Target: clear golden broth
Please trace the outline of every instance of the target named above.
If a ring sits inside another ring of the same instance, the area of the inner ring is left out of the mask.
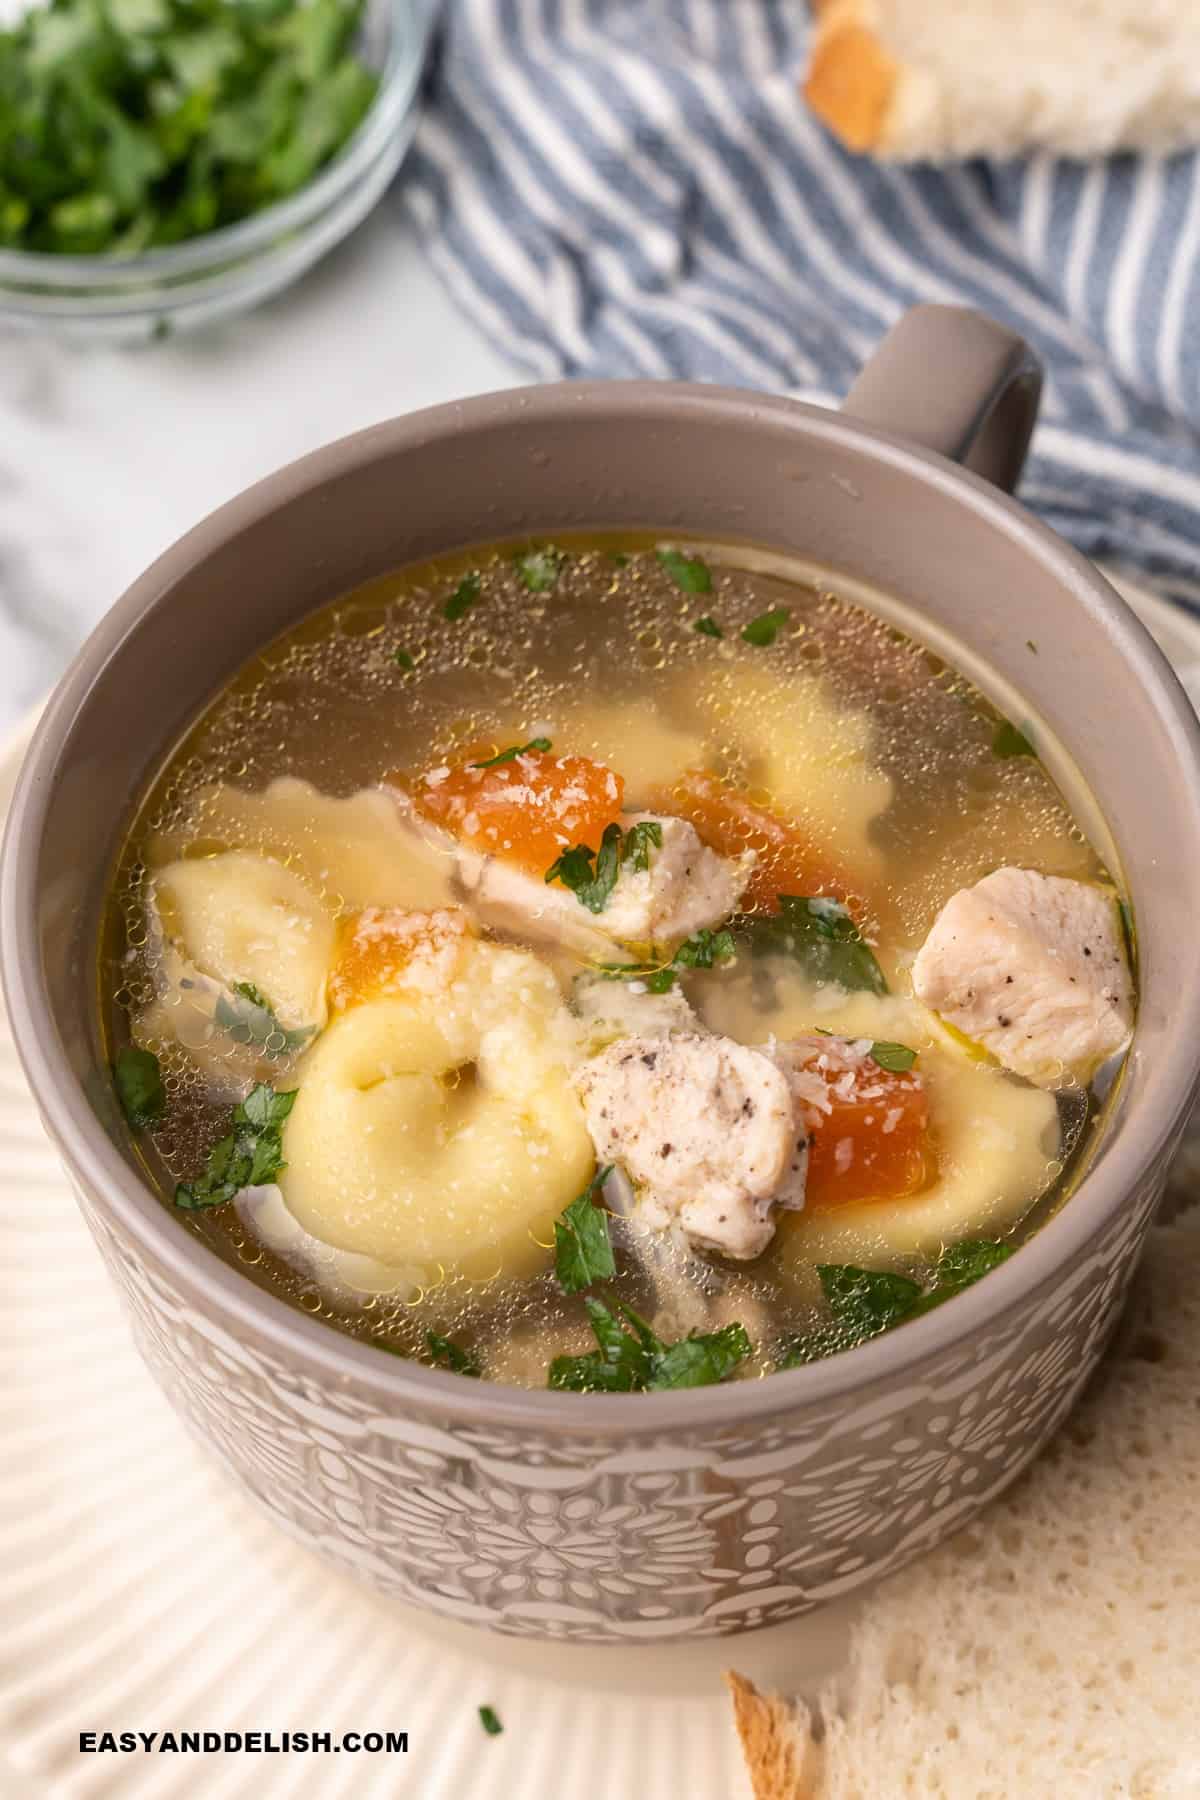
[[[529,593],[516,576],[510,545],[475,551],[385,576],[327,607],[263,651],[210,707],[168,761],[134,820],[113,886],[99,979],[113,1041],[127,1041],[130,1018],[153,998],[157,974],[143,906],[147,868],[166,841],[177,855],[201,856],[228,845],[212,816],[213,783],[258,790],[279,775],[301,776],[329,795],[348,796],[395,769],[421,770],[481,742],[504,746],[545,732],[556,748],[597,756],[626,777],[626,806],[637,806],[665,772],[696,765],[732,778],[758,801],[805,821],[851,875],[889,984],[903,992],[906,968],[942,904],[956,890],[1006,862],[1079,879],[1105,878],[1104,866],[1039,760],[993,754],[997,713],[961,675],[888,623],[824,587],[743,566],[755,559],[735,546],[703,548],[713,574],[710,594],[683,593],[656,559],[645,535],[558,541],[571,552],[553,592]],[[428,1325],[475,1343],[494,1378],[543,1386],[549,1356],[592,1347],[578,1299],[563,1298],[549,1273],[519,1282],[446,1280],[407,1300],[369,1298],[359,1310],[338,1306],[249,1235],[229,1206],[186,1217],[188,1227],[251,1278],[348,1332],[418,1355]],[[787,1255],[791,1220],[763,1260],[730,1273],[718,1321],[741,1316],[757,1346],[746,1373],[765,1373],[789,1335],[812,1326],[817,1292],[809,1255]],[[195,1175],[228,1116],[189,1059],[167,1040],[159,1044],[170,1103],[163,1125],[144,1146],[148,1171],[167,1202],[176,1181]],[[748,970],[689,976],[688,995],[708,1022],[754,1043],[772,1027]],[[460,621],[446,621],[442,607],[466,570],[481,571],[482,597]],[[792,616],[769,648],[742,642],[741,626],[780,605]],[[1027,1230],[1063,1192],[1061,1165],[1047,1162],[1044,1195],[1016,1230]],[[618,1291],[649,1311],[655,1302],[637,1268],[627,1268]],[[906,1266],[912,1258],[882,1238],[875,1251],[886,1266]],[[702,614],[722,622],[722,642],[693,629]],[[557,957],[564,977],[582,964]]]

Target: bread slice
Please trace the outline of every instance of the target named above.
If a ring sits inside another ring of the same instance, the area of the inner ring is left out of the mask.
[[[725,1679],[733,1701],[734,1717],[755,1800],[817,1800],[820,1778],[820,1750],[814,1738],[814,1720],[802,1702],[790,1703],[777,1695],[765,1696],[736,1671],[726,1671]]]
[[[1200,4],[1195,0],[814,0],[817,27],[804,95],[814,110],[850,148],[897,161],[944,160],[978,154],[998,157],[1043,148],[1079,157],[1121,149],[1175,149],[1200,141]]]
[[[738,1676],[729,1679],[756,1800],[1139,1800],[1195,1800],[1200,1794],[1200,1713],[1195,1694],[1200,1655],[1200,1215],[1154,1232],[1137,1298],[1103,1372],[1050,1451],[978,1523],[876,1591],[852,1634],[849,1673],[810,1708],[762,1697]]]

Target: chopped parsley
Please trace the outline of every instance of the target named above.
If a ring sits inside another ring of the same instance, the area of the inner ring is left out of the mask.
[[[166,1095],[158,1058],[148,1050],[127,1046],[119,1051],[113,1066],[114,1081],[119,1101],[128,1123],[135,1130],[149,1129],[161,1119],[165,1109]]]
[[[898,1073],[904,1072],[912,1068],[917,1059],[916,1051],[900,1043],[888,1041],[874,1041],[871,1046],[869,1054],[876,1064],[887,1072]]]
[[[782,894],[778,898],[779,912],[770,916],[746,915],[733,923],[734,936],[745,940],[753,953],[785,955],[802,964],[815,983],[833,983],[851,991],[867,991],[882,995],[888,990],[878,962],[844,904],[828,896],[808,897]]]
[[[723,639],[724,633],[719,624],[711,616],[705,615],[693,620],[693,630],[703,635],[719,640]]]
[[[668,963],[639,962],[601,965],[599,972],[607,980],[642,980],[651,993],[668,992],[675,984],[677,972],[684,969],[708,969],[734,959],[736,952],[733,934],[728,930],[703,928],[682,942]]]
[[[547,885],[557,881],[574,893],[577,900],[596,915],[606,908],[622,868],[628,862],[635,871],[649,869],[649,848],[662,845],[662,825],[656,821],[640,821],[624,832],[616,821],[605,828],[599,850],[594,852],[587,845],[577,845],[562,853],[547,870],[544,879]]]
[[[271,1004],[257,987],[247,981],[234,984],[230,993],[219,994],[214,1011],[214,1020],[235,1042],[256,1047],[272,1059],[291,1055],[303,1047],[314,1034],[315,1026],[289,1030],[280,1023]]]
[[[484,1704],[477,1708],[481,1724],[485,1733],[491,1736],[501,1735],[504,1729],[500,1718],[492,1706]]]
[[[1037,753],[1032,743],[1021,731],[1008,720],[1002,720],[997,726],[993,736],[991,746],[993,755],[1002,759],[1018,757],[1030,757],[1036,759]]]
[[[746,643],[758,647],[766,647],[774,643],[779,631],[790,619],[791,613],[789,608],[779,607],[768,611],[756,617],[743,628],[741,636]]]
[[[579,1292],[597,1280],[611,1279],[616,1272],[608,1225],[608,1214],[597,1201],[604,1183],[611,1171],[611,1165],[600,1168],[580,1195],[565,1209],[555,1224],[555,1269],[557,1280],[565,1293]]]
[[[622,865],[628,863],[634,872],[646,872],[650,868],[650,848],[661,848],[663,841],[662,824],[653,820],[643,820],[632,825],[625,834],[621,855]]]
[[[710,1385],[723,1381],[753,1350],[744,1326],[735,1322],[711,1334],[696,1334],[669,1345],[658,1339],[647,1322],[622,1302],[614,1301],[615,1312],[602,1301],[589,1296],[584,1301],[599,1349],[583,1355],[555,1357],[550,1366],[548,1384],[553,1389],[580,1392],[642,1392]]]
[[[927,1285],[897,1272],[870,1270],[853,1265],[817,1265],[817,1274],[835,1326],[831,1335],[815,1332],[792,1343],[779,1366],[785,1368],[800,1366],[833,1351],[848,1349],[931,1310],[965,1290],[1015,1254],[1011,1244],[985,1239],[969,1240],[945,1248],[938,1257]]]
[[[284,1166],[281,1130],[294,1105],[297,1089],[279,1093],[267,1084],[257,1084],[233,1110],[228,1134],[209,1152],[205,1173],[190,1182],[177,1185],[173,1203],[182,1210],[199,1210],[226,1203],[246,1187],[272,1182]]]
[[[449,622],[456,622],[462,619],[478,602],[481,592],[481,578],[478,572],[472,572],[464,576],[452,594],[446,601],[443,608],[443,615]]]
[[[0,33],[0,247],[43,253],[130,256],[226,227],[296,193],[335,155],[361,122],[376,95],[378,80],[351,48],[362,20],[363,0],[252,0],[104,0],[54,0],[27,9]]]
[[[677,549],[669,548],[658,548],[655,553],[657,560],[678,587],[685,592],[693,594],[706,594],[712,591],[712,579],[710,569],[703,559],[696,557],[689,557]]]
[[[553,546],[547,546],[518,553],[514,559],[518,578],[527,590],[538,593],[551,591],[557,584],[563,568],[567,560],[566,553]]]
[[[719,963],[731,960],[735,954],[735,946],[732,934],[728,929],[715,930],[703,928],[684,941],[675,952],[673,963],[677,968],[708,969]]]
[[[467,1377],[479,1378],[482,1374],[481,1365],[471,1351],[465,1349],[447,1337],[428,1329],[426,1333],[426,1347],[432,1364]]]
[[[630,560],[628,554],[620,551],[613,551],[607,553],[609,561],[618,567],[623,567],[627,566]]]
[[[396,665],[406,672],[412,672],[415,667],[415,662],[411,654],[403,648],[398,648],[394,653],[393,659]]]
[[[491,758],[472,763],[470,767],[476,769],[485,769],[509,763],[531,752],[548,752],[552,747],[551,740],[544,737],[536,737],[523,745],[508,747]]]

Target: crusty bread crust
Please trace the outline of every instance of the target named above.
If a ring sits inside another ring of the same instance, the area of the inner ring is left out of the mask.
[[[731,1669],[724,1676],[732,1698],[735,1721],[755,1800],[817,1800],[820,1771],[820,1752],[811,1735],[809,1714],[801,1704],[793,1705],[774,1695],[764,1697],[747,1679]]]
[[[803,92],[810,107],[849,148],[859,152],[874,152],[885,145],[888,117],[901,71],[875,30],[870,7],[861,0],[816,0],[817,22],[812,58]]]
[[[1007,157],[1040,148],[1076,158],[1134,149],[1169,152],[1200,143],[1200,6],[1193,0],[1020,0],[809,0],[815,16],[805,96],[813,111],[850,149],[897,161],[940,161],[978,155]]]

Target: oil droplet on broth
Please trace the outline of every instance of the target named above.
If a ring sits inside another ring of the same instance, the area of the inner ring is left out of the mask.
[[[146,840],[169,833],[195,855],[225,847],[209,830],[207,791],[220,782],[257,790],[279,775],[296,775],[336,797],[373,785],[390,769],[422,769],[472,743],[508,744],[517,735],[553,735],[557,747],[591,750],[597,719],[623,719],[630,748],[608,747],[616,766],[636,775],[638,719],[651,718],[702,747],[701,765],[748,787],[756,805],[786,814],[787,798],[746,735],[745,680],[776,683],[778,718],[796,705],[796,682],[822,681],[837,704],[873,718],[871,760],[892,775],[893,805],[869,834],[883,852],[883,869],[869,895],[871,914],[911,952],[929,922],[931,883],[949,893],[991,830],[1004,832],[1005,860],[1051,850],[1062,873],[1096,874],[1097,860],[1038,763],[996,765],[990,754],[991,728],[967,684],[939,658],[832,594],[751,573],[714,555],[712,594],[684,595],[639,543],[621,540],[622,566],[605,549],[574,543],[552,591],[534,597],[520,584],[509,545],[387,577],[315,615],[261,655],[212,707],[149,795],[112,904],[114,1032],[124,1037],[123,1005],[144,1005],[154,992],[161,951],[145,924]],[[488,1361],[507,1335],[533,1332],[545,1356],[589,1346],[578,1303],[564,1298],[548,1273],[520,1282],[508,1279],[491,1255],[403,1296],[368,1294],[356,1308],[325,1300],[306,1278],[244,1235],[231,1209],[217,1208],[188,1222],[221,1252],[312,1314],[410,1355],[423,1355],[426,1328],[461,1334]],[[171,1043],[159,1043],[170,1114],[154,1145],[170,1183],[195,1175],[228,1119],[228,1100],[216,1101],[201,1071]],[[768,1263],[736,1274],[736,1291],[779,1322],[779,1336],[805,1325]],[[792,624],[767,650],[742,643],[735,625],[780,602],[793,608]],[[461,621],[446,621],[443,606],[469,568],[481,572],[481,597]],[[639,1310],[654,1311],[654,1294],[634,1269],[624,1271],[620,1291]],[[719,642],[694,631],[701,611],[720,617],[727,635]],[[332,869],[324,898],[344,907]],[[766,840],[745,823],[744,841],[766,851]],[[969,797],[972,820],[965,852],[959,842]],[[402,648],[418,666],[405,673],[393,659]],[[770,1357],[761,1347],[754,1370],[765,1373]]]

